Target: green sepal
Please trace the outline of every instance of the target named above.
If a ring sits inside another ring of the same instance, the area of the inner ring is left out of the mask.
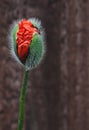
[[[17,45],[16,40],[16,36],[18,29],[18,25],[16,25],[13,30],[13,35],[14,47],[15,54],[17,55]]]
[[[43,40],[41,36],[42,35],[37,34],[36,33],[33,37],[32,41],[29,47],[29,52],[28,56],[26,60],[25,66],[28,70],[29,69],[36,67],[39,63],[43,56],[43,51],[44,47]]]

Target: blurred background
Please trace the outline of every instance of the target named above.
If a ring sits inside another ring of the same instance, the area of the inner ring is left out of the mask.
[[[21,86],[23,75],[23,71],[22,67],[17,64],[10,55],[8,38],[9,28],[12,23],[18,19],[36,17],[40,19],[45,29],[46,35],[46,42],[47,48],[46,55],[43,62],[39,66],[39,67],[35,69],[30,72],[27,91],[26,95],[25,106],[25,113],[24,130],[89,130],[89,0],[0,0],[0,130],[17,130],[17,125],[19,109],[19,101]]]

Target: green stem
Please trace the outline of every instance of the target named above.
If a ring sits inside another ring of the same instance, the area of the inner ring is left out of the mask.
[[[18,130],[22,130],[23,126],[24,118],[24,108],[25,96],[27,85],[28,75],[28,71],[25,71],[24,74],[23,84],[22,85],[20,97],[20,108],[19,113],[18,126]]]

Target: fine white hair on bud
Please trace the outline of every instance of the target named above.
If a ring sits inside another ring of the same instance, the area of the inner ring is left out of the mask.
[[[45,52],[45,37],[44,30],[42,26],[41,21],[35,18],[31,18],[29,19],[24,19],[16,21],[10,26],[9,40],[11,51],[11,53],[14,59],[19,63],[26,69],[24,70],[30,70],[36,67],[42,60],[44,56]]]

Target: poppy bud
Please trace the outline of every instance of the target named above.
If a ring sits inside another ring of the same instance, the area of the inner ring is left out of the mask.
[[[34,18],[30,18],[32,19],[23,19],[17,22],[15,22],[11,28],[10,38],[11,46],[11,51],[17,61],[22,64],[25,68],[27,70],[31,69],[35,67],[39,64],[42,59],[44,55],[45,49],[44,36],[44,32],[40,21]]]

